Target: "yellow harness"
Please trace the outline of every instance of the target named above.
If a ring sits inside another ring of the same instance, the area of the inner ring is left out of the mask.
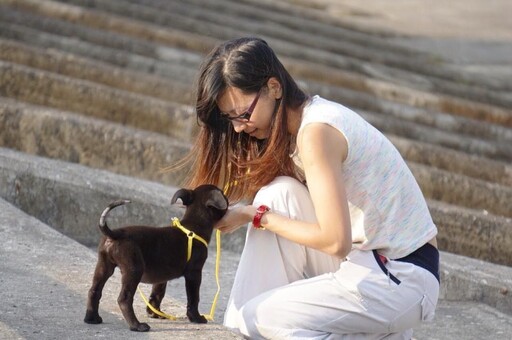
[[[203,238],[191,231],[182,226],[178,218],[174,217],[176,218],[172,218],[172,226],[177,228],[187,235],[188,239],[187,261],[187,262],[190,260],[192,253],[193,240],[195,239],[199,241],[205,245],[207,247],[208,247],[208,243]]]
[[[220,230],[217,230],[216,235],[216,239],[217,253],[216,258],[215,273],[217,285],[217,291],[215,295],[209,315],[204,315],[207,320],[213,320],[217,302],[220,291],[219,275],[220,259],[221,243]],[[208,243],[201,237],[193,232],[182,226],[178,218],[172,218],[172,226],[176,227],[186,234],[188,238],[187,257],[187,263],[190,259],[192,254],[192,250],[193,240],[195,239],[199,241],[208,247]],[[150,310],[154,313],[164,318],[172,320],[176,320],[178,318],[175,316],[166,314],[158,310],[151,305],[145,296],[138,286],[139,295],[140,294],[142,299]]]

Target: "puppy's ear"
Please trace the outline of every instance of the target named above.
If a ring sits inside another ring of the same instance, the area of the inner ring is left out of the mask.
[[[179,189],[174,195],[171,200],[171,204],[175,204],[177,200],[177,199],[181,199],[184,205],[188,206],[189,205],[193,202],[193,192],[192,190],[184,189]]]
[[[221,210],[226,210],[228,207],[228,202],[226,198],[222,193],[223,192],[216,190],[212,190],[214,191],[211,191],[209,197],[206,202],[206,206],[208,207],[212,207]]]

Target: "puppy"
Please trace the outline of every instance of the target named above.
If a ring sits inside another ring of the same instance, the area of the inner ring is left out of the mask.
[[[133,300],[135,292],[140,282],[153,284],[149,301],[158,311],[165,293],[167,281],[184,276],[187,296],[187,316],[190,321],[196,323],[204,323],[208,321],[198,312],[199,296],[203,266],[207,257],[207,247],[197,239],[193,239],[190,259],[188,259],[188,235],[175,226],[164,227],[130,226],[113,230],[108,227],[105,220],[109,211],[130,201],[118,201],[109,205],[101,215],[99,227],[103,234],[98,247],[98,259],[91,287],[88,293],[87,308],[84,322],[91,324],[103,323],[98,313],[99,303],[104,285],[114,272],[115,268],[119,267],[122,277],[122,285],[118,300],[119,306],[130,330],[143,332],[151,329],[147,323],[140,323],[136,317],[133,308]],[[176,192],[171,201],[172,205],[180,198],[187,209],[181,221],[181,225],[209,243],[213,229],[213,225],[223,217],[228,208],[228,200],[218,187],[211,185],[202,185],[193,190],[181,189]],[[158,317],[147,307],[148,314],[152,317]]]

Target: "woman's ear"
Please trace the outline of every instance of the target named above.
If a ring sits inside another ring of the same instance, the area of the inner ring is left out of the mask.
[[[276,100],[281,99],[282,95],[282,87],[280,83],[277,78],[273,77],[272,77],[268,80],[267,85],[269,89],[269,94],[275,98]]]

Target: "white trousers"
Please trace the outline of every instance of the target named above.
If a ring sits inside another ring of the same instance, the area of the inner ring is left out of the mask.
[[[286,240],[267,230],[257,230],[251,227],[248,229],[245,247],[242,253],[224,319],[225,326],[237,330],[246,337],[252,339],[411,339],[413,329],[423,321],[433,319],[439,291],[439,283],[430,272],[413,264],[390,260],[386,265],[387,270],[400,280],[400,284],[396,284],[383,272],[371,251],[352,250],[344,262],[323,253]],[[300,220],[315,221],[314,209],[307,188],[299,182],[289,177],[278,177],[270,184],[259,191],[254,200],[255,205],[266,204],[275,212]]]

